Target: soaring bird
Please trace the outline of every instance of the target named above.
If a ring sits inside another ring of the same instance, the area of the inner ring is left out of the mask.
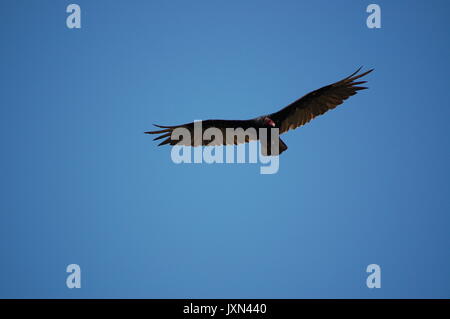
[[[307,94],[278,111],[273,113],[246,120],[227,120],[213,119],[202,121],[202,133],[209,128],[217,128],[222,132],[223,140],[216,141],[212,144],[211,140],[199,139],[194,137],[194,122],[173,126],[154,125],[162,130],[144,132],[148,134],[161,134],[153,140],[165,138],[158,146],[169,144],[174,145],[180,141],[172,137],[172,132],[178,128],[184,128],[190,131],[191,140],[184,141],[183,145],[194,146],[211,145],[237,144],[251,141],[247,138],[244,140],[228,140],[225,138],[226,134],[226,128],[236,129],[241,128],[246,131],[249,128],[254,128],[257,132],[261,128],[278,128],[280,134],[304,125],[316,117],[325,113],[343,103],[344,100],[357,93],[357,91],[366,89],[368,87],[358,86],[368,81],[354,81],[374,71],[371,69],[359,75],[360,67],[357,71],[343,79],[334,83],[318,89]],[[287,146],[280,138],[278,142],[279,148],[278,153],[270,150],[270,141],[264,155],[277,155],[287,150]],[[259,140],[259,133],[255,138]]]

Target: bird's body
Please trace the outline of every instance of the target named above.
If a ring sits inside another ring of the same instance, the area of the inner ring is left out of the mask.
[[[355,80],[373,71],[373,69],[357,75],[361,68],[356,71],[356,72],[340,81],[331,84],[309,93],[280,110],[274,113],[257,117],[249,120],[228,120],[214,119],[202,121],[202,133],[210,128],[214,128],[218,129],[222,132],[223,140],[211,142],[202,138],[203,135],[199,138],[194,135],[195,122],[174,126],[167,126],[155,125],[163,130],[144,132],[148,134],[162,134],[153,140],[165,138],[159,145],[163,145],[167,144],[174,145],[179,143],[178,139],[172,138],[172,132],[178,128],[186,128],[191,134],[191,140],[187,141],[183,141],[182,145],[194,146],[207,145],[214,145],[237,144],[253,140],[247,137],[243,140],[236,139],[226,140],[226,129],[255,129],[257,133],[254,139],[259,139],[259,129],[264,128],[279,128],[279,135],[305,124],[317,116],[321,115],[341,104],[349,97],[356,94],[360,90],[368,88],[359,86],[367,81],[361,81],[355,82]],[[270,150],[271,141],[267,142],[269,148],[266,155],[278,155],[285,151],[288,146],[279,138],[279,149],[277,153]]]

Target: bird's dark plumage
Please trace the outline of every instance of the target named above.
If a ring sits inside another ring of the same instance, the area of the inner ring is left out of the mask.
[[[162,130],[144,132],[148,134],[161,134],[153,140],[165,139],[158,145],[163,145],[167,144],[174,145],[179,143],[179,139],[172,139],[171,136],[174,129],[179,128],[186,128],[191,134],[191,140],[182,142],[179,144],[193,146],[210,145],[237,144],[250,141],[248,137],[243,142],[236,139],[230,141],[226,139],[226,128],[236,129],[241,128],[245,130],[249,128],[254,128],[258,131],[259,128],[270,128],[274,127],[279,128],[279,134],[282,134],[290,130],[306,124],[317,116],[321,115],[343,103],[346,99],[360,91],[368,88],[360,85],[366,83],[366,81],[354,81],[374,71],[372,69],[358,75],[360,68],[349,76],[339,81],[316,90],[309,93],[280,110],[274,113],[247,120],[210,120],[202,121],[202,133],[209,128],[217,128],[222,132],[223,140],[203,140],[201,137],[196,139],[194,135],[194,122],[176,126],[168,126],[154,125]],[[279,138],[279,155],[288,148],[286,144]],[[255,139],[260,139],[257,135]],[[271,155],[270,150],[267,155]]]
[[[365,81],[354,82],[355,80],[364,76],[373,71],[372,69],[361,74],[357,75],[361,68],[359,68],[356,72],[344,79],[311,92],[277,112],[268,115],[276,124],[276,125],[280,130],[280,134],[284,133],[291,129],[294,129],[307,123],[315,117],[323,114],[341,104],[349,97],[356,94],[360,90],[366,89],[368,87],[358,86],[367,82]]]

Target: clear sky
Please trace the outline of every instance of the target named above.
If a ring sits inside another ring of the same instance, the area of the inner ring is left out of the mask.
[[[450,297],[449,76],[449,1],[376,1],[381,7],[382,29],[368,29],[366,23],[368,1],[98,1],[74,0],[81,8],[81,29],[66,28],[66,1],[0,1],[1,84],[0,105],[1,174],[0,185],[0,297],[247,298],[409,298]],[[152,129],[152,123],[171,125],[209,118],[244,119],[275,111],[306,93],[347,76],[362,65],[376,70],[367,77],[369,89],[349,99],[345,104],[283,137],[289,148],[281,157],[277,175],[259,175],[260,164],[173,164],[169,147],[158,147],[144,131]],[[66,288],[66,265],[79,264],[83,273],[81,289]],[[366,266],[373,263],[382,266],[382,288],[366,288]]]

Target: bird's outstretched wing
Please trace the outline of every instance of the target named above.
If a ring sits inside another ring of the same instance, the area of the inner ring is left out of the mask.
[[[316,90],[309,93],[277,112],[268,115],[276,124],[279,129],[280,134],[287,132],[289,130],[294,129],[307,123],[315,117],[323,114],[341,104],[349,97],[356,94],[360,90],[367,89],[367,87],[359,86],[358,85],[366,83],[366,81],[354,81],[368,74],[374,70],[372,69],[361,74],[357,74],[361,69],[360,67],[358,70],[349,76],[339,81]]]
[[[242,141],[236,137],[230,139],[226,137],[226,129],[236,129],[240,128],[245,131],[249,128],[254,128],[254,124],[253,120],[206,120],[201,122],[202,128],[201,135],[196,136],[194,132],[195,122],[185,124],[176,126],[164,126],[153,124],[157,127],[162,128],[162,130],[144,132],[147,134],[162,134],[153,139],[157,140],[165,138],[158,146],[165,145],[165,144],[176,145],[175,144],[188,146],[213,145],[230,145],[248,142],[257,138],[257,135],[254,139],[246,135]],[[179,128],[184,128],[189,131],[191,139],[187,140],[181,139],[181,141],[172,136],[172,132]],[[203,133],[210,128],[215,128],[221,131],[222,138],[212,135],[210,140],[203,139]]]

